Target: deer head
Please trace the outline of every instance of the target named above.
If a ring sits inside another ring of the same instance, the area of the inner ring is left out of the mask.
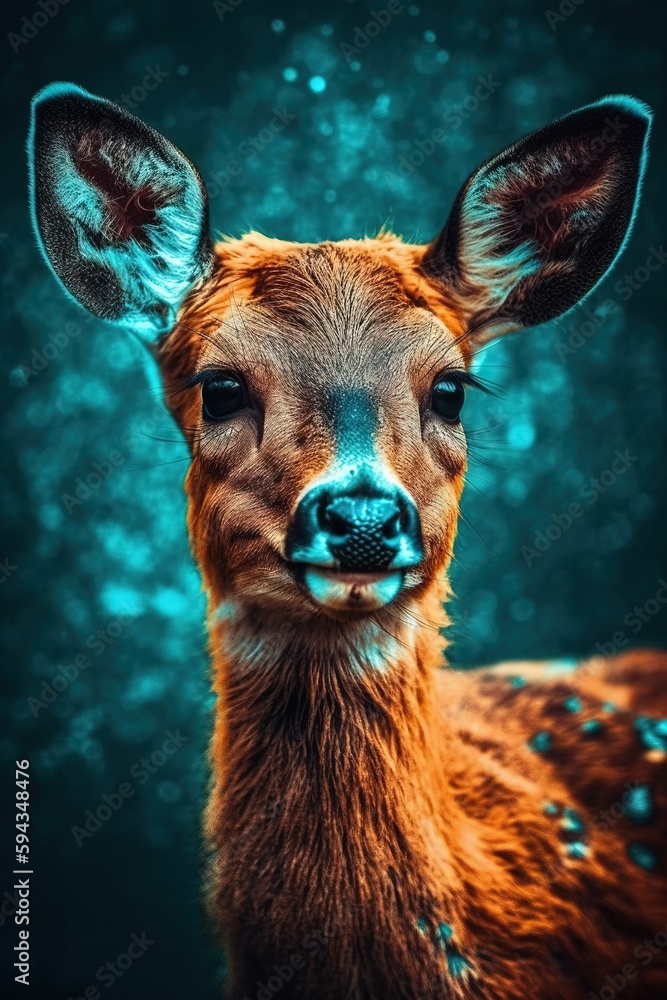
[[[539,324],[567,312],[602,280],[624,246],[637,205],[650,121],[648,108],[630,97],[609,97],[566,116],[518,141],[478,168],[460,191],[443,231],[426,246],[409,245],[392,236],[307,246],[250,235],[212,245],[208,236],[207,192],[195,168],[173,144],[126,111],[71,85],[55,84],[35,97],[31,133],[31,187],[36,231],[48,262],[68,292],[96,316],[127,327],[145,342],[161,368],[166,399],[190,446],[192,461],[187,480],[190,535],[215,608],[229,602],[305,622],[358,619],[419,598],[444,573],[452,552],[466,460],[466,441],[460,418],[466,388],[477,383],[469,368],[476,349],[491,338]]]

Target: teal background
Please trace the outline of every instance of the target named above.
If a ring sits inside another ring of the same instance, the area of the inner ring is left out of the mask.
[[[207,940],[200,902],[201,854],[199,819],[207,781],[204,753],[212,718],[203,626],[204,601],[186,543],[183,489],[187,453],[147,374],[142,349],[127,336],[87,317],[61,293],[37,251],[28,221],[24,148],[30,96],[45,83],[65,78],[112,99],[128,94],[139,115],[186,150],[210,186],[213,228],[234,235],[251,228],[288,239],[317,240],[374,234],[384,222],[409,239],[426,241],[439,230],[460,184],[478,163],[530,129],[606,93],[627,92],[646,100],[656,111],[651,158],[636,228],[619,266],[583,307],[555,323],[494,344],[484,354],[479,373],[499,387],[497,399],[470,392],[464,415],[473,453],[453,576],[457,594],[450,656],[459,668],[504,658],[584,656],[622,631],[629,645],[666,643],[667,611],[634,615],[658,591],[666,566],[664,266],[643,282],[638,271],[665,236],[664,14],[648,2],[585,0],[552,24],[542,3],[465,0],[407,5],[356,54],[340,50],[385,2],[283,3],[243,0],[219,17],[211,3],[146,0],[141,3],[72,0],[15,53],[9,36],[39,9],[37,3],[3,4],[4,161],[0,221],[4,313],[0,371],[4,379],[2,447],[3,579],[2,780],[11,782],[14,759],[31,759],[33,882],[31,934],[34,996],[75,997],[95,981],[96,970],[125,950],[132,934],[146,932],[155,943],[113,985],[116,1000],[214,996],[219,964]],[[71,831],[125,782],[135,793],[79,847]],[[539,556],[521,552],[574,502],[584,512]],[[252,158],[243,142],[266,128],[276,106],[297,117]],[[89,662],[49,706],[33,703],[78,655]],[[141,765],[176,729],[188,740],[143,782]],[[8,906],[0,911],[3,988],[12,980],[10,951],[17,939]],[[445,140],[410,173],[402,166],[435,128],[444,128]],[[601,492],[591,482],[610,470],[616,452],[630,450],[630,465]],[[80,504],[66,500],[95,470],[95,462],[107,473]],[[10,842],[0,856],[0,894],[12,887]],[[154,90],[140,89],[149,67],[167,74]],[[500,84],[474,107],[478,77]],[[231,158],[243,168],[225,184],[225,169]],[[610,298],[619,308],[607,316],[602,304]],[[600,326],[590,333],[588,310]]]

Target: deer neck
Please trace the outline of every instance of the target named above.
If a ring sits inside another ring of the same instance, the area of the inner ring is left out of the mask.
[[[464,830],[456,797],[457,774],[448,775],[461,750],[436,703],[436,688],[451,681],[440,668],[443,644],[437,626],[445,624],[441,592],[435,592],[403,616],[386,620],[381,628],[324,629],[274,622],[267,616],[234,616],[213,625],[212,638],[218,704],[212,753],[214,783],[207,816],[207,831],[216,855],[210,887],[210,910],[229,955],[231,982],[240,995],[256,996],[256,984],[271,975],[273,956],[300,954],[307,963],[288,998],[323,995],[342,1000],[372,996],[415,996],[428,993],[446,972],[446,952],[434,952],[426,928],[462,925],[460,880],[455,859],[461,855]]]
[[[446,731],[433,703],[433,688],[444,645],[436,629],[445,623],[440,594],[382,625],[361,623],[349,628],[328,621],[326,629],[289,623],[253,613],[219,615],[211,629],[218,703],[213,747],[214,789],[208,812],[208,829],[215,845],[223,849],[231,870],[264,855],[266,865],[285,870],[280,848],[293,856],[296,848],[318,854],[318,865],[341,871],[338,861],[345,855],[347,871],[362,871],[370,858],[383,858],[385,881],[388,849],[406,853],[439,825],[442,813],[442,764],[446,757]]]

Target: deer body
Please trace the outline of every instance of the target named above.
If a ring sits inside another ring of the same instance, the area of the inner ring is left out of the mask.
[[[202,181],[180,151],[127,113],[70,86],[57,85],[36,98],[33,181],[36,225],[49,261],[69,291],[100,316],[129,325],[151,348],[162,374],[167,404],[191,445],[188,530],[208,595],[210,643],[217,703],[206,833],[213,849],[208,904],[228,958],[228,997],[359,1000],[476,997],[498,1000],[593,996],[621,973],[629,997],[654,998],[667,988],[666,959],[643,942],[667,926],[664,843],[666,727],[660,717],[664,655],[633,653],[560,674],[550,664],[512,665],[463,674],[442,670],[442,626],[467,449],[459,415],[476,347],[493,337],[558,316],[595,285],[617,258],[634,215],[648,129],[647,109],[628,98],[606,99],[518,142],[475,172],[459,196],[443,234],[425,248],[392,237],[301,246],[252,234],[210,246]]]
[[[519,689],[491,671],[459,681],[417,654],[403,662],[420,673],[411,716],[404,704],[386,706],[401,722],[402,732],[384,731],[379,719],[368,720],[368,693],[353,697],[335,733],[329,732],[320,691],[287,674],[294,709],[305,721],[300,727],[290,713],[279,726],[274,722],[284,698],[267,699],[267,716],[241,714],[233,727],[219,720],[214,753],[219,769],[208,817],[209,834],[220,855],[210,888],[212,912],[225,919],[227,952],[237,959],[229,997],[251,997],[296,955],[305,960],[282,991],[289,997],[531,997],[585,996],[600,989],[630,961],[644,973],[631,996],[658,997],[665,986],[664,959],[654,957],[645,971],[646,945],[667,922],[663,882],[631,860],[627,851],[633,843],[664,851],[664,836],[625,813],[610,832],[601,815],[626,794],[625,774],[632,774],[631,788],[664,789],[664,765],[641,756],[631,711],[604,714],[604,749],[613,746],[612,758],[597,766],[581,724],[600,717],[600,702],[573,678],[546,680]],[[542,759],[526,745],[545,726],[558,732],[556,748]],[[562,706],[578,691],[583,705],[577,717]],[[664,810],[665,798],[654,791],[653,809]],[[240,706],[227,686],[220,699]],[[626,657],[628,672],[644,658]],[[340,683],[350,702],[350,684]]]

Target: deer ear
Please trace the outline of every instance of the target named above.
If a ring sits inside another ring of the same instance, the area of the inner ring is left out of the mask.
[[[96,316],[128,326],[144,340],[151,341],[173,325],[177,309],[191,286],[209,271],[213,257],[208,231],[208,202],[203,182],[194,167],[173,144],[123,109],[73,85],[56,83],[45,88],[34,97],[28,148],[33,223],[46,260],[69,293]]]
[[[481,166],[461,189],[442,234],[427,248],[422,264],[426,274],[447,285],[467,322],[473,347],[506,332],[543,323],[567,311],[592,290],[612,266],[624,246],[632,226],[644,169],[651,114],[646,106],[632,97],[609,97],[574,112],[526,136]]]

